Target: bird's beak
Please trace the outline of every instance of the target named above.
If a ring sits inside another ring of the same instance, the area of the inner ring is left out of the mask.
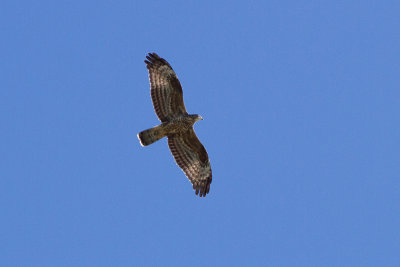
[[[203,119],[200,115],[200,120],[204,120]]]

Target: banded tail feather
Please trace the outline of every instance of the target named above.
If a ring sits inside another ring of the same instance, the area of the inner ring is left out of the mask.
[[[141,132],[137,135],[140,142],[142,146],[147,146],[159,140],[165,136],[165,135],[164,131],[162,131],[160,125],[149,129],[145,130]]]

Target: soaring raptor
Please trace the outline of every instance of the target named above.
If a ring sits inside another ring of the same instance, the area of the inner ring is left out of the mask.
[[[181,85],[173,69],[165,59],[161,58],[155,53],[149,53],[145,62],[148,70],[151,89],[151,96],[154,108],[161,124],[150,129],[141,132],[137,135],[142,146],[147,146],[164,137],[167,137],[170,150],[177,164],[183,171],[193,185],[196,194],[205,197],[209,192],[212,179],[212,173],[208,155],[204,147],[199,140],[193,129],[194,123],[203,118],[199,115],[189,115],[186,110],[183,100],[183,93]]]

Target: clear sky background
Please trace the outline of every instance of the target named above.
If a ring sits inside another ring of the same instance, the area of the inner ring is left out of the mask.
[[[400,262],[400,16],[399,1],[186,1],[2,1],[0,8],[0,126],[1,151],[0,156],[0,262],[2,266],[357,266],[399,266]],[[164,139],[148,147],[141,147],[135,134],[159,123],[151,103],[147,70],[143,61],[147,52],[156,52],[172,65],[183,85],[185,103],[189,113],[201,114],[204,119],[195,125],[196,132],[209,154],[213,171],[210,194],[204,199],[195,196],[190,183],[175,163]]]

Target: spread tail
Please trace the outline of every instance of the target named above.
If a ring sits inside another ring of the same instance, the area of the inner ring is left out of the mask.
[[[149,129],[141,132],[137,135],[140,142],[142,146],[147,146],[157,141],[163,137],[165,136],[160,126],[160,125]]]

